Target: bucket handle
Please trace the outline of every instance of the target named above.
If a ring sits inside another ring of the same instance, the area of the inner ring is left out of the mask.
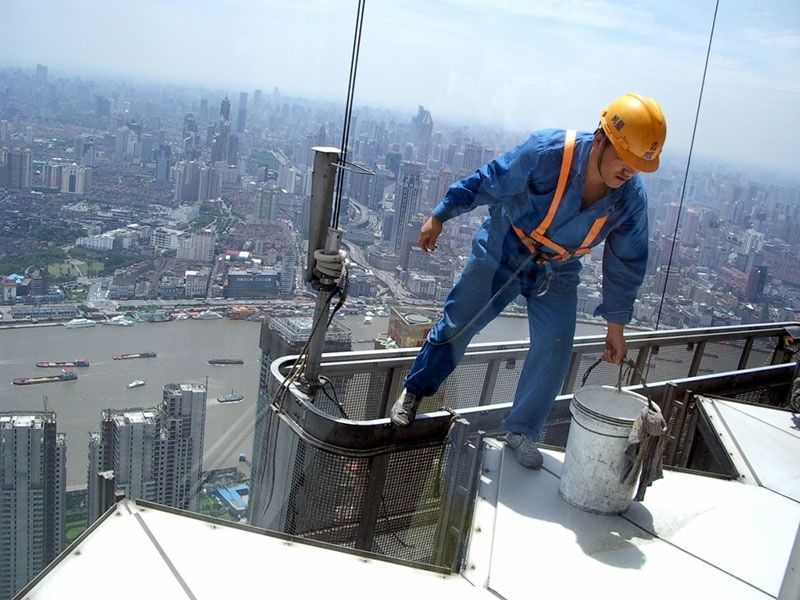
[[[645,393],[644,394],[647,400],[649,409],[653,410],[653,403],[651,399],[649,390],[644,376],[634,361],[626,356],[620,363],[617,383],[616,388],[618,392],[621,392],[622,382],[625,376],[629,375],[631,371],[635,371],[639,376],[642,383],[642,387]],[[600,357],[587,369],[582,378],[581,387],[585,386],[589,375],[593,369],[597,367],[604,359]],[[625,367],[627,367],[627,371],[623,374]]]

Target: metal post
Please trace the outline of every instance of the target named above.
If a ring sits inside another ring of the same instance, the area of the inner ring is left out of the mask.
[[[309,217],[309,230],[306,277],[308,283],[315,281],[314,269],[316,262],[314,258],[314,252],[325,247],[327,231],[331,221],[335,175],[335,167],[340,155],[339,149],[331,147],[313,147],[314,156]]]
[[[305,384],[311,388],[317,386],[322,352],[326,334],[330,300],[335,290],[335,280],[322,276],[315,276],[319,286],[313,320],[314,326],[309,341],[306,362],[306,367],[303,379]],[[338,253],[341,243],[342,230],[330,228],[325,246],[326,253]]]
[[[342,231],[330,227],[331,222],[336,165],[340,155],[339,149],[330,147],[316,147],[311,149],[315,152],[312,179],[306,280],[316,288],[318,292],[313,321],[314,326],[309,340],[306,358],[306,367],[302,377],[304,391],[313,395],[312,390],[317,387],[321,357],[326,332],[330,299],[335,290],[335,280],[320,273],[316,268],[315,252],[321,250],[332,254],[339,253]]]

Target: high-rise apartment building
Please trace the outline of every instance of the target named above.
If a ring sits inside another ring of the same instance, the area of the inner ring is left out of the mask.
[[[180,238],[176,256],[177,259],[195,262],[203,262],[208,263],[213,262],[215,249],[216,238],[216,234],[213,230],[207,229],[191,235]]]
[[[83,166],[94,167],[95,165],[95,141],[93,137],[85,134],[76,136],[74,148],[74,160]]]
[[[81,166],[75,163],[62,166],[61,185],[60,190],[64,193],[71,193],[81,195],[90,191],[92,180],[92,168]]]
[[[8,599],[31,580],[60,553],[64,544],[64,516],[66,485],[66,439],[64,434],[58,434],[55,413],[0,413],[0,598]]]
[[[144,499],[181,509],[196,510],[201,481],[204,444],[206,388],[203,384],[185,383],[181,384],[171,383],[162,388],[162,402],[156,408],[142,409],[106,410],[102,414],[101,433],[90,434],[88,477],[89,524],[99,516],[99,495],[98,472],[114,471],[114,484],[116,492],[123,492],[127,497]]]
[[[156,160],[156,181],[161,182],[165,182],[169,181],[171,164],[171,147],[167,144],[160,144],[158,150]]]
[[[258,185],[254,206],[254,212],[253,217],[255,222],[260,223],[273,223],[277,220],[278,214],[278,202],[281,192],[274,181],[268,181]]]
[[[127,126],[123,125],[117,129],[116,135],[114,155],[118,158],[122,158],[127,157],[130,134],[130,130]]]
[[[172,507],[196,511],[201,482],[206,410],[206,389],[204,385],[189,383],[178,384],[172,383],[164,386],[162,403],[159,407],[159,417],[161,428],[157,449],[158,480],[156,501]]]
[[[30,188],[32,184],[33,165],[31,148],[18,148],[13,149],[5,148],[0,148],[0,187],[17,188],[23,189]]]
[[[90,434],[87,486],[87,495],[88,507],[87,516],[88,524],[93,523],[99,516],[99,494],[98,473],[111,470],[114,472],[114,483],[116,491],[124,493],[126,497],[154,501],[156,497],[155,458],[156,441],[159,435],[158,412],[154,409],[137,409],[115,410],[110,409],[102,412],[101,433]]]

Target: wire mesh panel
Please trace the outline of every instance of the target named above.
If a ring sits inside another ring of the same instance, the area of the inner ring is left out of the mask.
[[[373,551],[399,558],[427,562],[432,562],[436,531],[442,500],[442,479],[444,454],[442,446],[393,453],[390,457],[385,486],[380,501],[380,508]]]
[[[745,368],[754,368],[769,365],[775,349],[779,341],[779,337],[763,337],[754,339]]]

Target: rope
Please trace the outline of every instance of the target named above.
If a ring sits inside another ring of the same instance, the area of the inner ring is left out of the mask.
[[[660,320],[674,253],[676,239],[678,230],[687,186],[688,176],[692,159],[693,151],[704,89],[715,27],[719,5],[719,0],[716,0],[714,13],[712,21],[704,67],[694,122],[687,163],[686,166],[679,204],[678,216],[675,224],[664,283],[658,309],[655,330],[659,329]],[[649,361],[647,370],[649,371]]]
[[[347,165],[347,150],[349,138],[355,85],[359,56],[365,4],[365,0],[358,0],[355,31],[354,32],[347,94],[341,143],[342,153],[339,165]],[[333,227],[338,229],[341,207],[341,202],[343,191],[344,169],[339,168],[336,175],[336,190],[334,196]]]

